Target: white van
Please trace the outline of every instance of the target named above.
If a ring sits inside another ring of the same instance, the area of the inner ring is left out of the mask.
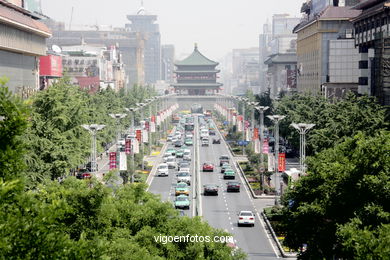
[[[208,138],[209,134],[209,130],[207,129],[202,129],[200,135],[201,139],[206,138]]]

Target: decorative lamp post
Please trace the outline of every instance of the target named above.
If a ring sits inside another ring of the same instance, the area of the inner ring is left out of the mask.
[[[274,115],[270,116],[266,116],[274,122],[275,126],[275,162],[274,166],[275,174],[274,179],[275,177],[275,205],[278,205],[277,194],[277,182],[276,177],[278,172],[279,160],[279,122],[285,118],[285,116],[279,115]]]
[[[315,126],[315,124],[298,123],[293,123],[289,126],[291,126],[298,130],[298,131],[300,135],[300,160],[299,162],[300,166],[300,170],[302,174],[305,174],[306,172],[305,157],[306,159],[306,134],[309,130]]]
[[[97,131],[101,130],[106,126],[104,125],[100,125],[96,124],[86,125],[82,125],[82,127],[87,130],[88,130],[91,135],[91,170],[93,175],[97,170],[96,157],[96,139]]]
[[[112,118],[116,119],[117,131],[116,140],[116,144],[120,138],[120,123],[119,125],[120,119],[121,119],[127,116],[125,115],[127,114],[123,114],[122,113],[118,114],[109,114]]]
[[[261,186],[263,183],[263,172],[265,171],[264,162],[263,148],[264,140],[264,112],[270,108],[267,106],[259,106],[255,108],[259,111],[260,115],[260,166],[260,187],[263,187]]]

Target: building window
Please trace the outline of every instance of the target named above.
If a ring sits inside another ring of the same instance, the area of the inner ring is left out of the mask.
[[[359,77],[359,85],[363,86],[368,85],[368,77]]]
[[[359,69],[368,69],[368,61],[366,60],[361,60],[363,61],[359,61]]]

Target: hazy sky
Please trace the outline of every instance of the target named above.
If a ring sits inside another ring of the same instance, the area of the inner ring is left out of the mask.
[[[174,44],[176,48],[176,56],[180,57],[183,53],[191,53],[195,42],[197,43],[201,52],[213,59],[219,59],[235,48],[244,48],[258,46],[258,36],[262,31],[262,26],[268,18],[271,22],[272,15],[276,13],[287,13],[300,18],[300,7],[305,0],[144,0],[145,9],[151,13],[158,15],[158,22],[160,26],[162,44]],[[70,21],[72,6],[74,8],[72,25],[83,24],[94,25],[92,24],[111,25],[122,28],[127,23],[126,14],[135,14],[141,5],[141,0],[111,0],[107,1],[99,0],[42,0],[42,13],[56,20],[65,22],[67,27]]]

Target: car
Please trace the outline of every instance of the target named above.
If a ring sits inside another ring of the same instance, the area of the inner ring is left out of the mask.
[[[228,182],[227,183],[227,192],[231,192],[235,191],[236,192],[240,192],[240,183],[236,181],[230,181]]]
[[[223,173],[227,170],[225,169],[232,169],[231,165],[227,163],[224,163],[221,167],[221,173]]]
[[[189,187],[186,182],[182,182],[178,183],[175,189],[175,195],[178,196],[184,194],[182,195],[187,195],[188,197],[189,193]]]
[[[228,168],[228,169],[225,170],[223,178],[226,179],[235,179],[235,173],[233,169]]]
[[[168,134],[167,141],[170,142],[171,142],[174,137],[171,133],[169,136]]]
[[[167,168],[174,169],[177,167],[177,164],[174,156],[169,156],[171,157],[168,157],[166,162],[168,166],[169,167]]]
[[[183,158],[183,162],[184,161],[188,162],[191,161],[191,155],[189,154],[184,154]]]
[[[221,167],[223,164],[224,163],[229,163],[229,156],[225,155],[223,155],[219,157],[220,165]]]
[[[186,138],[191,138],[192,139],[193,138],[193,134],[191,133],[186,133],[185,138],[188,139]]]
[[[173,153],[167,152],[165,153],[164,153],[163,157],[163,161],[166,162],[167,158],[173,155],[171,154]]]
[[[212,129],[209,130],[209,135],[216,135],[216,131]]]
[[[191,185],[191,176],[189,172],[190,171],[182,171],[178,172],[177,176],[177,180],[178,184],[180,182],[184,182],[188,185]]]
[[[169,153],[173,156],[177,155],[176,154],[176,149],[172,148],[174,147],[169,147],[168,149],[167,147],[166,153]]]
[[[209,142],[208,138],[202,138],[201,143],[202,146],[209,146]]]
[[[206,162],[204,162],[202,168],[203,172],[209,171],[213,172],[214,170],[214,165],[212,163]]]
[[[190,207],[190,201],[188,197],[189,196],[184,195],[180,195],[178,196],[177,196],[174,202],[175,207],[176,209],[180,208],[185,209],[189,209]]]
[[[176,158],[183,158],[184,154],[184,149],[178,149],[176,152]]]
[[[207,195],[214,195],[218,196],[218,187],[220,187],[216,184],[205,184],[206,185],[203,185],[204,189],[204,193],[205,197]]]
[[[185,161],[182,161],[178,166],[178,171],[188,171],[189,173],[190,169],[190,163]]]
[[[168,164],[166,163],[162,163],[158,165],[157,171],[157,175],[160,176],[168,176],[169,172],[168,168]]]
[[[221,144],[221,140],[220,139],[216,139],[214,138],[212,142],[214,144]]]
[[[255,225],[255,216],[253,212],[251,211],[240,211],[238,215],[238,223],[237,221],[238,226],[244,225],[248,225],[253,226]]]
[[[192,138],[186,138],[184,144],[188,146],[192,146],[193,145],[193,141]]]
[[[181,140],[176,140],[178,141],[174,142],[174,146],[177,147],[181,147],[183,144]]]

